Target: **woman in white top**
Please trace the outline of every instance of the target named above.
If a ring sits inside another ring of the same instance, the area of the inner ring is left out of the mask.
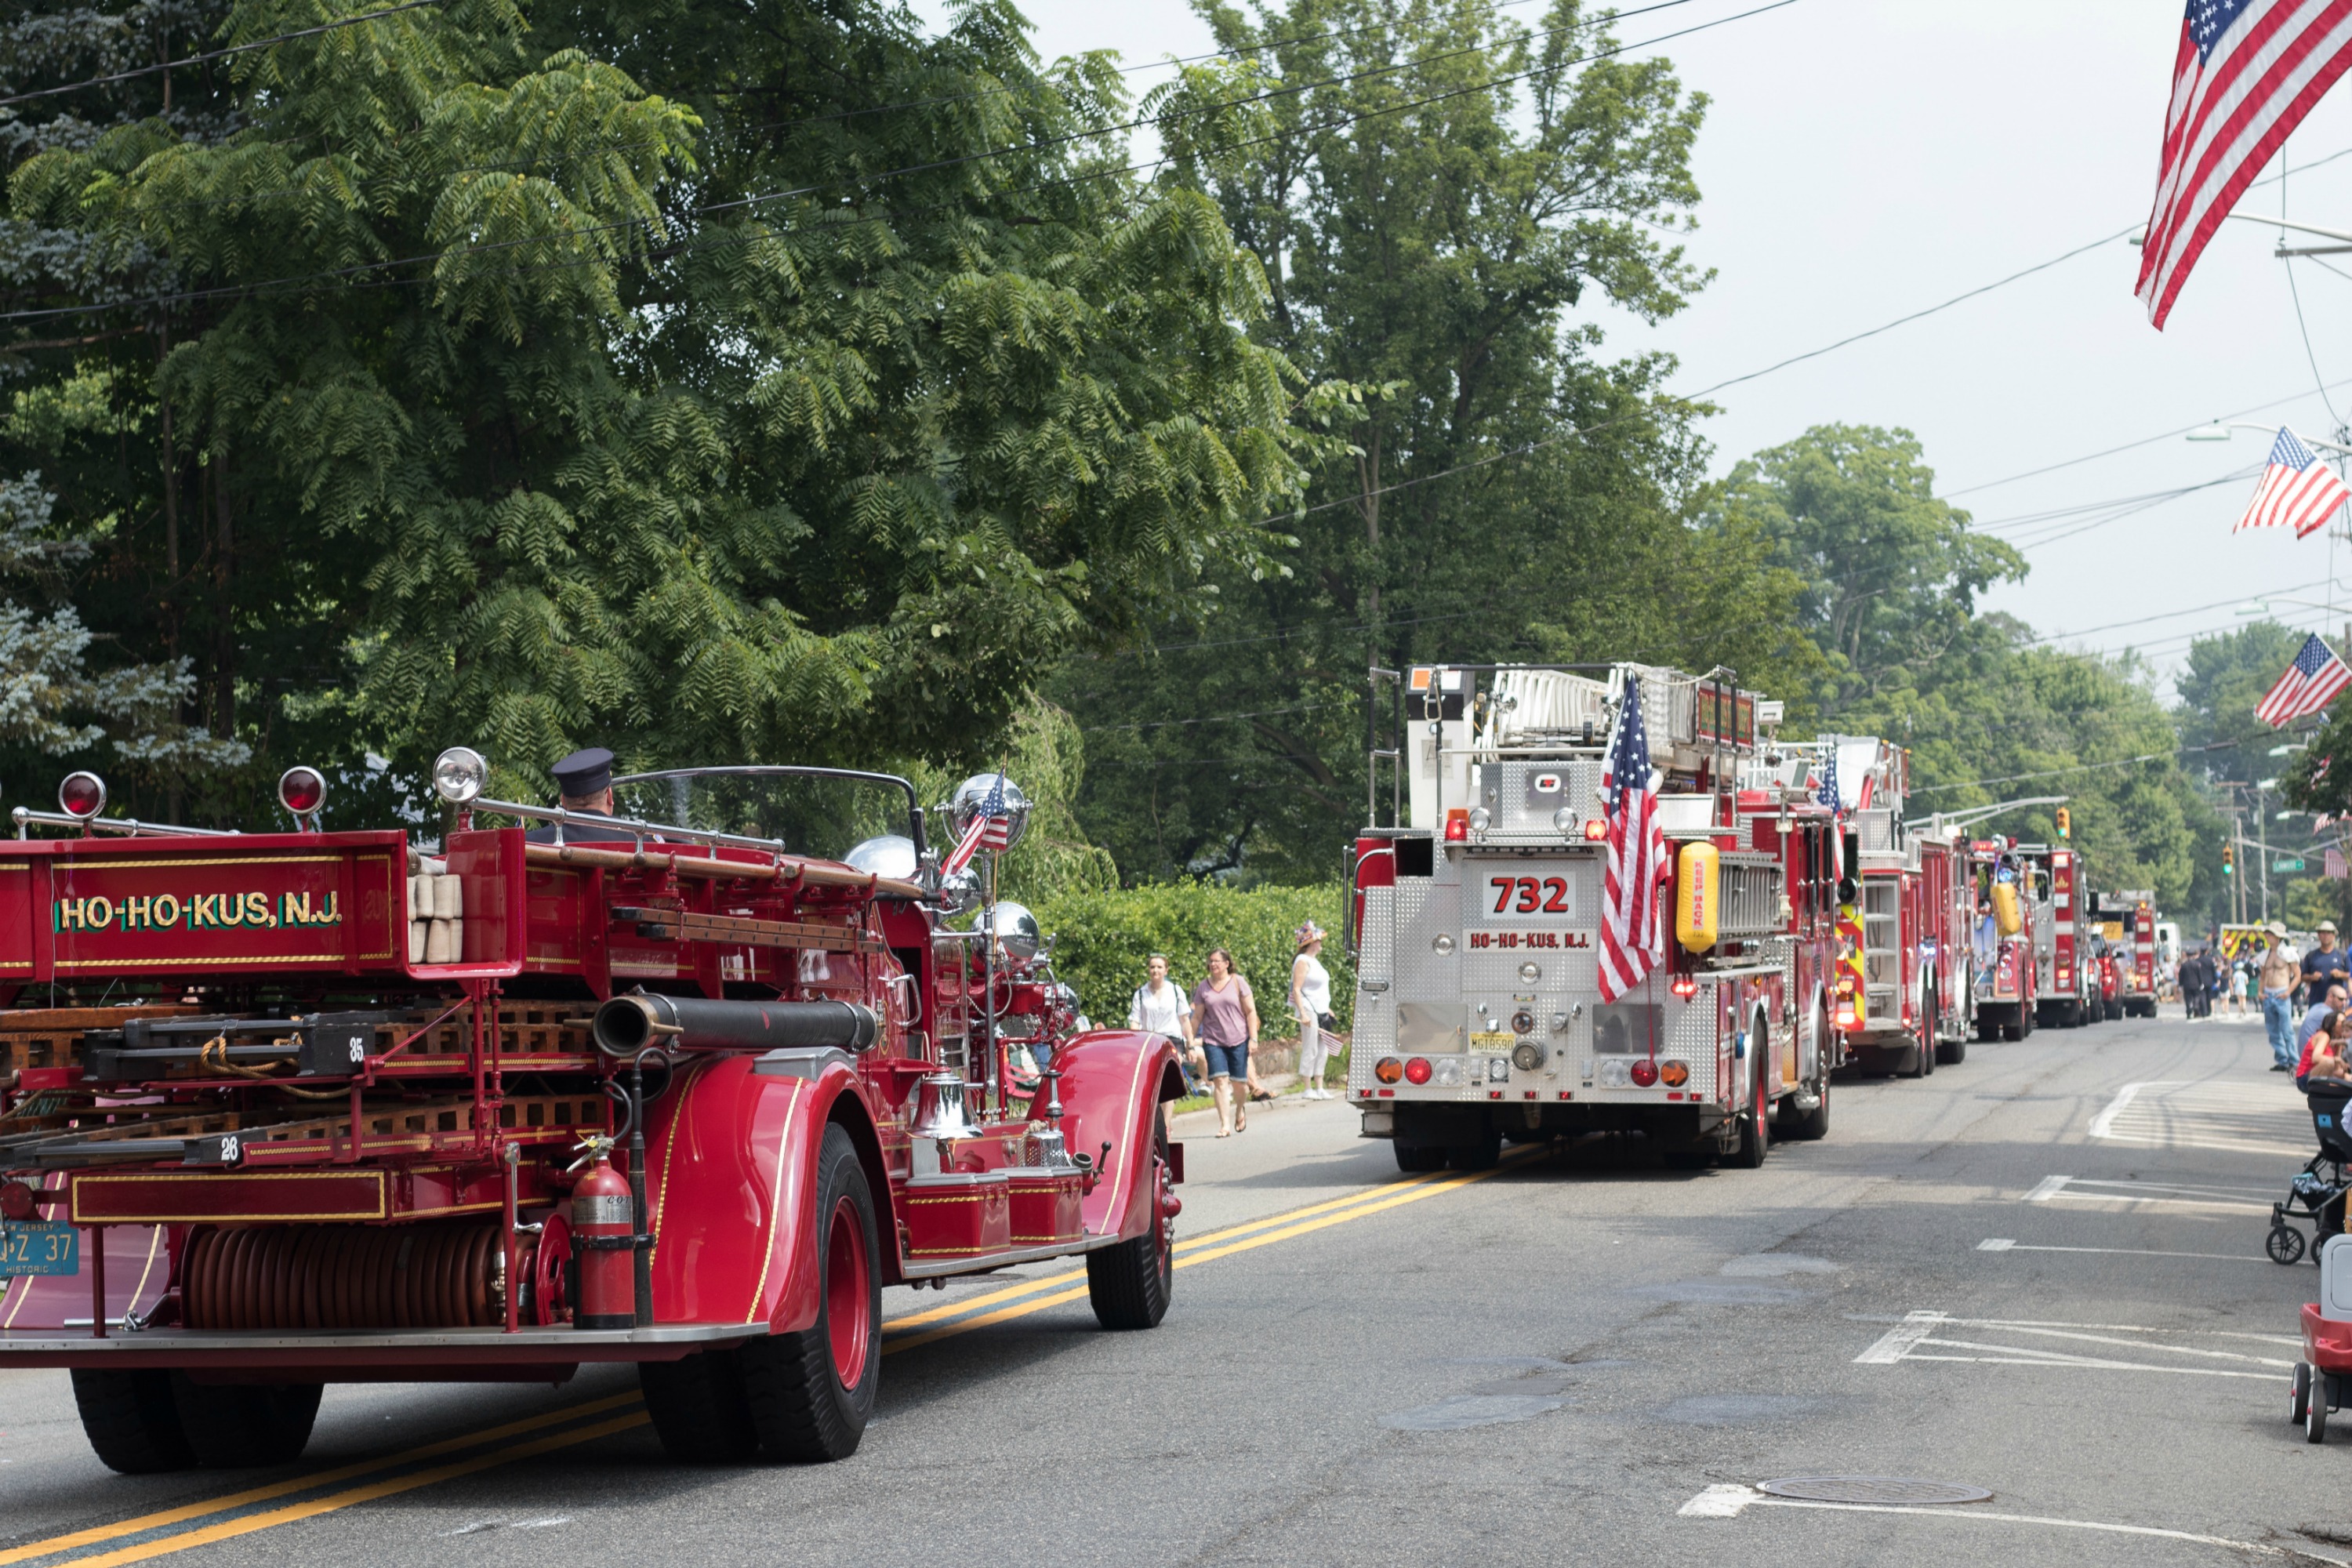
[[[1192,1087],[1205,1068],[1204,1058],[1194,1028],[1192,1009],[1186,993],[1169,980],[1169,961],[1164,954],[1152,953],[1148,962],[1148,981],[1132,994],[1128,1027],[1160,1034],[1175,1044],[1190,1068],[1188,1088]]]
[[[1297,952],[1291,973],[1290,1008],[1300,1025],[1299,1068],[1307,1099],[1335,1098],[1324,1086],[1324,1075],[1330,1053],[1319,1019],[1330,1012],[1330,979],[1318,956],[1327,932],[1310,921],[1297,931]]]

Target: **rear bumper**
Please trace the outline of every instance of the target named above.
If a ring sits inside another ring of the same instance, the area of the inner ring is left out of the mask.
[[[541,1327],[509,1333],[495,1329],[395,1331],[373,1333],[190,1331],[166,1328],[92,1337],[86,1330],[17,1330],[0,1334],[0,1370],[38,1367],[165,1368],[227,1373],[266,1371],[282,1374],[285,1381],[410,1381],[561,1378],[580,1363],[670,1361],[707,1347],[730,1347],[767,1333],[766,1324],[691,1323],[606,1331]]]

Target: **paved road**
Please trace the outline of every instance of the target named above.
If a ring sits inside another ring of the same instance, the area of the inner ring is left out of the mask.
[[[2317,1272],[2262,1258],[2267,1208],[2309,1146],[2307,1121],[2252,1025],[2165,1018],[1980,1046],[1929,1079],[1842,1083],[1828,1142],[1779,1147],[1762,1172],[1665,1173],[1626,1145],[1526,1153],[1492,1175],[1403,1178],[1341,1105],[1283,1107],[1229,1142],[1192,1131],[1176,1307],[1156,1332],[1102,1333],[1064,1270],[1040,1270],[890,1300],[898,1319],[878,1421],[856,1458],[833,1468],[683,1470],[664,1464],[621,1373],[586,1375],[562,1389],[331,1388],[302,1468],[237,1479],[111,1478],[82,1446],[62,1373],[0,1375],[0,1563],[342,1561],[403,1563],[961,1563],[1013,1560],[1190,1563],[1928,1563],[1962,1553],[2007,1563],[2148,1564],[2352,1560],[2346,1445],[2307,1446],[2284,1419],[2296,1312]],[[1824,1472],[1930,1478],[1991,1488],[1992,1501],[1930,1513],[1807,1509],[1759,1500],[1750,1482]]]

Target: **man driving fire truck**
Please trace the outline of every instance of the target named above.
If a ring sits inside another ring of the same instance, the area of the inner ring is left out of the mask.
[[[609,749],[595,747],[574,752],[556,763],[550,770],[558,784],[562,809],[611,816],[615,811],[612,768],[615,756]],[[547,844],[564,842],[633,841],[636,836],[619,829],[586,824],[552,824],[530,829],[525,835],[527,842]]]

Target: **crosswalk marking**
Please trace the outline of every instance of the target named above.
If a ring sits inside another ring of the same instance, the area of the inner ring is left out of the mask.
[[[2164,1149],[2189,1149],[2302,1159],[2314,1146],[2309,1113],[2300,1096],[2273,1079],[2259,1083],[2221,1081],[2149,1080],[2124,1085],[2091,1122],[2088,1135],[2094,1140]]]

